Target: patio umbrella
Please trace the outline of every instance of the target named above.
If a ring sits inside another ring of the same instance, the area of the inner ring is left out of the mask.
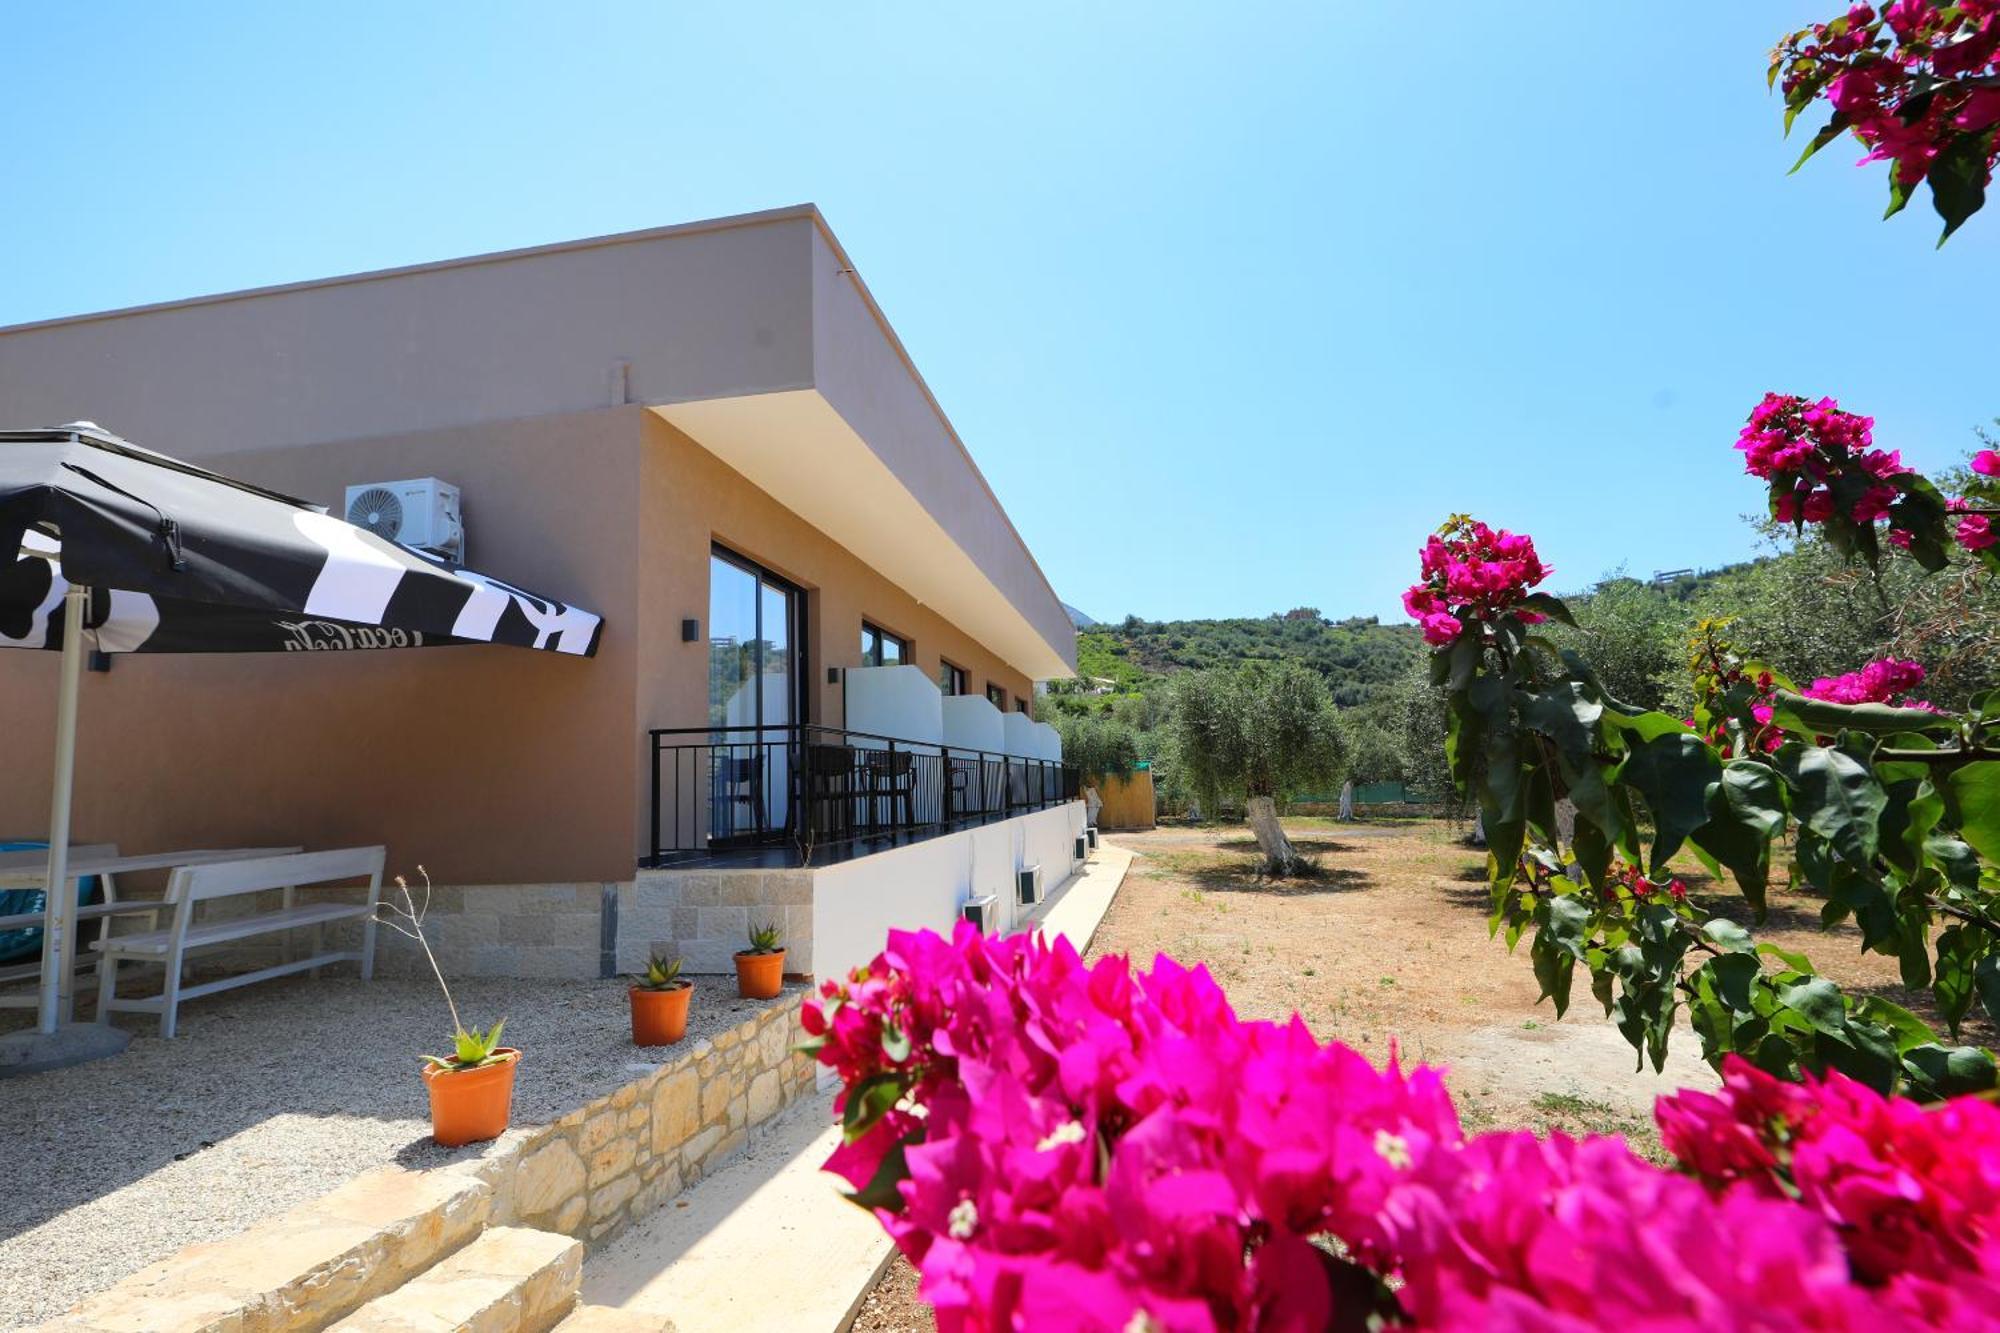
[[[0,646],[61,652],[39,1028],[51,1033],[61,1019],[58,969],[73,928],[75,898],[65,890],[78,687],[85,652],[348,651],[493,643],[588,657],[596,651],[602,620],[583,610],[398,545],[325,513],[321,507],[138,447],[86,422],[54,429],[0,432],[0,630]]]

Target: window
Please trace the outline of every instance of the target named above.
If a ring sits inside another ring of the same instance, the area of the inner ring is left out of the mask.
[[[711,554],[709,722],[716,727],[760,727],[781,726],[805,719],[804,598],[799,589],[767,570],[725,548],[714,547]]]
[[[911,656],[909,642],[864,621],[861,633],[861,664],[865,667],[893,666],[906,664]]]
[[[941,661],[937,679],[938,688],[944,696],[959,696],[969,692],[968,672],[946,661]]]
[[[1016,698],[1016,710],[1023,714],[1027,714],[1031,713],[1031,702],[1026,698]]]
[[[989,683],[986,688],[986,698],[997,708],[1004,712],[1007,706],[1007,695],[1005,689],[996,684]]]

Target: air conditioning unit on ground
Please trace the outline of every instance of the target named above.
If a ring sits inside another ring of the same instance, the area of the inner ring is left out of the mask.
[[[1041,866],[1036,864],[1020,869],[1017,873],[1017,882],[1019,893],[1019,899],[1022,904],[1031,904],[1040,903],[1042,896],[1042,883]]]
[[[969,898],[961,907],[961,918],[972,924],[983,933],[993,933],[1001,929],[997,895],[988,894]]]
[[[459,488],[433,477],[349,486],[346,492],[345,520],[392,542],[428,552],[456,564],[464,561],[464,531]]]
[[[1080,862],[1087,860],[1090,840],[1087,834],[1079,833],[1074,840],[1073,861]]]
[[[1099,831],[1096,825],[1091,825],[1086,828],[1085,832],[1088,842],[1088,847],[1094,851],[1099,845]]]

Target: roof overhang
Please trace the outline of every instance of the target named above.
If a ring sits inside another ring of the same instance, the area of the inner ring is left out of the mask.
[[[764,491],[947,620],[1034,679],[1074,675],[1074,632],[1049,632],[1022,610],[937,514],[922,501],[817,390],[798,390],[657,407],[653,410]]]

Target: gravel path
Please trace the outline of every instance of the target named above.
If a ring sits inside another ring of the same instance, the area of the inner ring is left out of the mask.
[[[447,1151],[432,1145],[417,1055],[444,1051],[449,1019],[434,984],[329,977],[275,982],[190,1003],[181,1012],[181,1036],[170,1042],[157,1038],[150,1018],[131,1021],[138,1035],[123,1056],[87,1065],[0,1082],[0,1132],[6,1135],[9,1182],[0,1193],[0,1330],[34,1324],[189,1244],[226,1237],[386,1163],[425,1168],[491,1153],[509,1140]],[[507,1017],[506,1042],[525,1051],[514,1096],[514,1137],[642,1075],[658,1061],[631,1043],[622,981],[482,981],[459,982],[455,998],[469,1023]],[[763,1006],[736,998],[732,979],[697,979],[689,1041],[733,1025]],[[23,1026],[23,1014],[9,1010],[3,1029]]]

